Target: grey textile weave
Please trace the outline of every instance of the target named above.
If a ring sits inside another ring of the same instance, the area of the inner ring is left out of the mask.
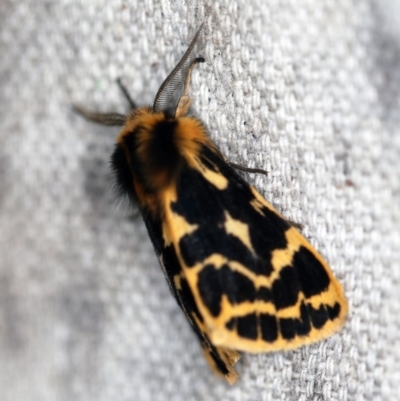
[[[96,0],[90,1],[2,0],[0,7],[0,401],[222,400],[245,401],[290,400],[397,400],[400,380],[400,37],[400,1],[299,0],[240,1]],[[208,126],[212,137],[229,159],[240,164],[267,169],[269,176],[246,176],[284,216],[304,225],[303,233],[325,257],[344,287],[351,311],[344,329],[328,340],[295,351],[256,355],[244,354],[237,366],[242,379],[232,388],[210,372],[195,337],[170,293],[141,220],[132,220],[128,209],[115,206],[109,160],[117,130],[91,124],[71,112],[72,101],[94,109],[126,111],[127,106],[114,81],[119,75],[139,104],[150,104],[162,80],[183,54],[197,26],[205,19],[205,63],[195,70],[191,92],[195,109]]]

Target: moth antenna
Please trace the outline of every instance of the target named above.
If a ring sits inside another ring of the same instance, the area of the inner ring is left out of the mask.
[[[126,98],[131,108],[132,109],[136,109],[138,108],[136,104],[131,97],[129,92],[125,86],[122,82],[120,76],[116,81],[125,98]]]
[[[81,115],[88,120],[104,125],[111,126],[123,126],[127,120],[126,116],[118,113],[101,113],[88,110],[85,108],[75,104],[73,104],[72,107],[74,111]]]
[[[166,111],[171,108],[170,102],[179,86],[183,84],[186,78],[190,68],[194,62],[196,60],[199,46],[202,42],[200,39],[203,26],[202,22],[188,48],[182,58],[177,65],[164,81],[160,87],[155,97],[153,108],[154,112]],[[171,115],[175,115],[175,111]]]

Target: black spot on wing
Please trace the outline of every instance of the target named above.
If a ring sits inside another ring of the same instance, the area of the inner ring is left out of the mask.
[[[287,340],[291,340],[296,336],[303,336],[308,335],[311,329],[309,310],[303,301],[300,306],[300,318],[283,318],[279,319],[280,328],[282,337]]]
[[[301,284],[302,290],[306,298],[309,298],[323,292],[328,288],[330,281],[329,277],[324,267],[310,250],[302,246],[293,256],[293,266],[296,268],[298,277]]]
[[[201,173],[193,169],[186,165],[181,171],[177,184],[177,201],[172,203],[171,207],[173,211],[184,217],[189,224],[212,224],[216,226],[221,225],[225,220],[223,204],[215,199],[219,193],[218,189],[206,180]]]
[[[272,295],[271,290],[266,287],[262,286],[258,289],[257,294],[257,300],[267,302],[271,302],[272,300]]]
[[[248,214],[252,216],[248,223],[250,228],[250,234],[251,242],[256,253],[262,260],[270,260],[272,252],[277,249],[285,249],[287,246],[287,241],[285,236],[285,232],[289,227],[287,222],[279,217],[278,215],[266,207],[260,207],[262,215],[256,211],[252,206]],[[247,217],[243,216],[244,220]]]
[[[312,324],[316,329],[319,329],[323,327],[329,318],[328,312],[327,311],[324,305],[320,305],[319,309],[315,309],[310,305],[308,305],[308,309]]]
[[[272,270],[270,263],[262,263],[236,236],[226,233],[225,229],[211,224],[204,224],[193,232],[181,238],[179,245],[183,259],[188,267],[194,266],[197,263],[201,262],[213,254],[219,254],[224,256],[231,261],[237,261],[252,271],[261,274],[269,275]]]
[[[324,305],[322,305],[317,309],[310,307],[309,310],[313,326],[318,329],[322,328],[325,324],[327,321],[329,317],[326,309]]]
[[[204,146],[201,152],[203,164],[212,164],[218,168],[219,172],[228,179],[228,187],[222,190],[218,189],[205,178],[202,173],[186,165],[180,170],[180,174],[177,180],[177,201],[172,203],[171,207],[174,212],[184,217],[189,224],[198,225],[199,229],[181,239],[182,249],[189,266],[204,259],[217,251],[229,258],[244,259],[248,269],[257,274],[269,276],[273,270],[271,263],[271,255],[273,250],[287,248],[285,233],[290,227],[288,223],[275,213],[267,208],[260,205],[261,213],[255,209],[251,203],[255,199],[250,187],[236,172],[221,159],[219,155]],[[234,245],[240,242],[236,237],[227,235],[223,227],[226,212],[234,219],[248,224],[250,240],[255,253],[251,259],[249,250],[243,245]]]
[[[162,256],[163,263],[166,270],[167,275],[169,279],[173,281],[175,276],[181,274],[182,270],[181,266],[176,253],[175,249],[173,245],[163,247],[161,252]]]
[[[303,336],[307,335],[311,330],[311,326],[310,319],[307,307],[302,301],[300,308],[300,319],[297,319],[296,330],[298,335]]]
[[[185,278],[181,276],[181,288],[178,292],[179,296],[181,299],[185,307],[185,310],[192,315],[196,316],[199,321],[203,323],[203,318],[199,311],[192,292]],[[195,331],[199,330],[196,327]]]
[[[279,278],[274,281],[272,287],[273,301],[275,306],[277,310],[292,306],[296,304],[300,290],[300,285],[296,270],[290,266],[286,266],[280,271]]]
[[[279,319],[281,334],[284,339],[289,340],[293,339],[296,335],[296,329],[295,325],[296,323],[296,319],[290,318],[283,318]]]
[[[251,313],[253,314],[249,314],[242,317],[237,318],[237,329],[238,335],[244,338],[253,339],[253,340],[257,339],[257,317],[255,313]]]
[[[254,313],[249,314],[244,316],[231,318],[226,324],[225,327],[229,330],[236,330],[238,335],[238,336],[249,339],[254,340],[258,339],[258,328],[260,328],[261,336],[264,341],[270,342],[274,342],[278,337],[278,326],[276,317],[272,315],[265,313],[258,314]]]
[[[228,330],[232,330],[231,331],[236,329],[237,323],[237,318],[235,317],[236,318],[231,318],[225,325],[225,326]]]
[[[199,273],[198,288],[202,299],[205,305],[213,316],[215,317],[219,315],[221,311],[221,300],[224,293],[227,297],[231,304],[238,304],[246,301],[253,302],[256,297],[256,290],[252,281],[245,276],[238,272],[230,270],[229,266],[225,265],[220,268],[216,269],[213,265],[209,264],[204,267]]]
[[[333,306],[322,304],[317,310],[310,305],[308,305],[308,311],[310,315],[312,324],[316,329],[319,329],[325,325],[328,320],[335,320],[339,316],[340,312],[340,305],[337,301]]]
[[[221,300],[223,291],[221,287],[221,283],[219,281],[218,273],[212,265],[206,265],[203,269],[199,274],[198,287],[201,298],[203,302],[207,308],[213,316],[218,316],[221,311]]]
[[[332,307],[328,305],[326,306],[328,313],[329,319],[332,320],[336,319],[339,316],[341,309],[340,303],[336,302],[333,307]]]
[[[267,342],[274,342],[278,337],[278,326],[276,316],[272,315],[266,313],[264,314],[260,314],[259,317],[261,332],[262,339]]]

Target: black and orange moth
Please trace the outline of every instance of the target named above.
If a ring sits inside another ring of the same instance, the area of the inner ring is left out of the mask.
[[[198,337],[207,360],[214,371],[232,384],[239,378],[233,366],[240,357],[239,351],[256,353],[292,349],[326,338],[338,330],[344,323],[348,308],[343,290],[324,260],[305,238],[250,185],[236,172],[240,167],[227,161],[210,138],[205,125],[190,113],[191,100],[188,94],[191,72],[195,65],[205,60],[197,55],[201,27],[183,57],[161,86],[151,107],[137,108],[123,87],[124,92],[133,109],[127,117],[117,113],[99,114],[75,105],[76,111],[91,120],[102,124],[122,126],[111,161],[120,193],[127,196],[139,209],[172,292]]]

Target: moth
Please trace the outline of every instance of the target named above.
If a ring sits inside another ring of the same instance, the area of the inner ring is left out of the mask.
[[[189,90],[192,69],[205,59],[197,57],[200,44],[200,28],[180,61],[161,86],[151,107],[138,108],[122,86],[132,109],[128,116],[115,113],[96,113],[75,105],[76,111],[88,119],[102,124],[122,126],[111,160],[119,192],[127,197],[140,211],[157,255],[172,292],[200,341],[204,354],[212,369],[232,384],[239,378],[233,366],[240,357],[239,351],[256,353],[293,349],[328,337],[341,328],[345,320],[348,308],[343,289],[322,257],[296,229],[294,225],[287,220],[266,201],[257,190],[245,181],[237,170],[260,172],[256,169],[243,168],[227,161],[209,135],[203,122],[191,114]]]

